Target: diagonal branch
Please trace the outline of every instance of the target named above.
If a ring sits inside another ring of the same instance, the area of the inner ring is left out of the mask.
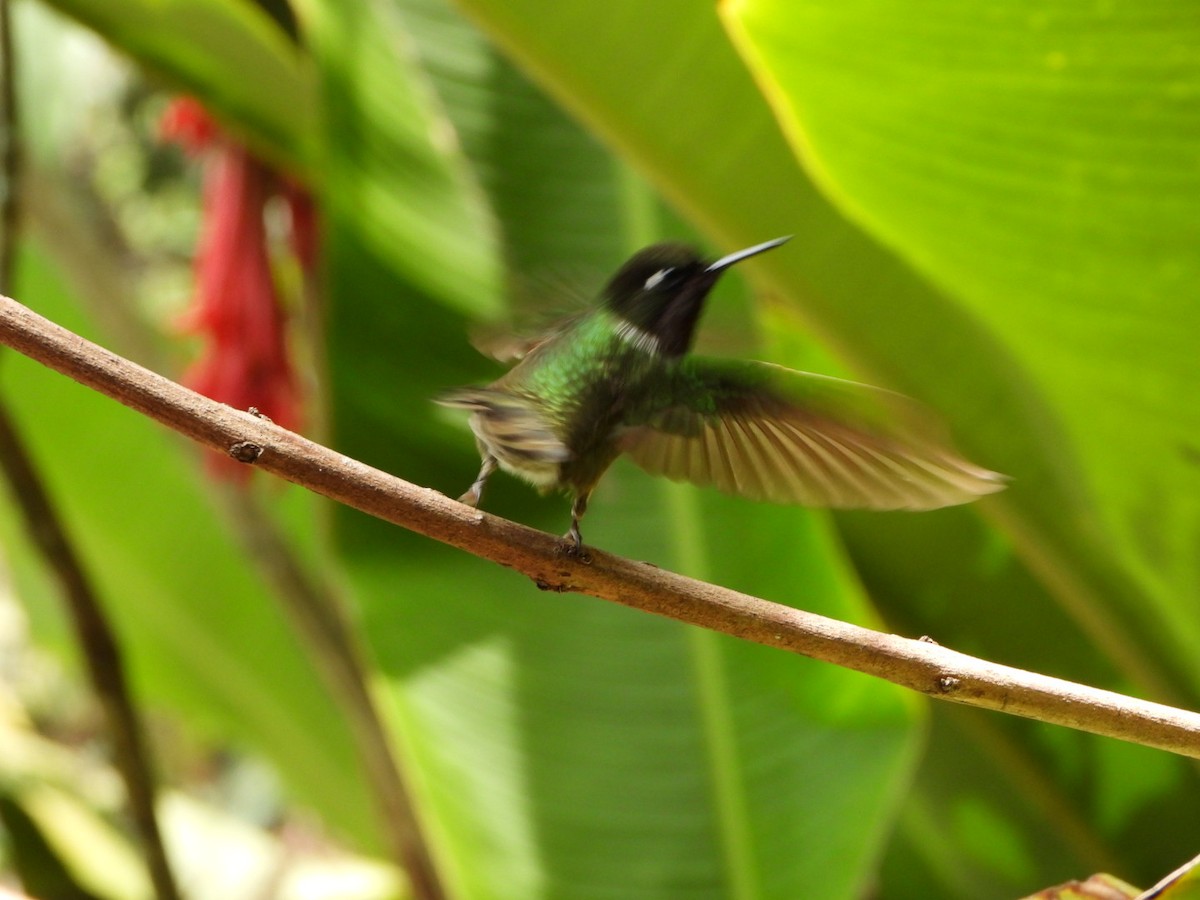
[[[204,444],[361,511],[522,572],[544,590],[583,593],[870,674],[940,699],[994,710],[1111,737],[1200,759],[1200,714],[1182,710],[980,660],[931,643],[877,632],[753,597],[594,550],[586,563],[563,556],[558,538],[470,508],[432,490],[415,486],[255,417],[210,400],[61,328],[11,299],[0,297],[0,342]]]

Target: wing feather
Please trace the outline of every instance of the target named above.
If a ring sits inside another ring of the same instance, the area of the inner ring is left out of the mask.
[[[785,440],[790,439],[789,448],[792,454],[798,477],[806,482],[810,498],[807,502],[813,505],[820,505],[825,498],[833,498],[837,495],[836,475],[823,448],[794,423],[781,420],[779,424]]]
[[[927,509],[963,503],[1004,488],[1005,477],[965,460],[937,438],[911,402],[897,395],[858,384],[763,364],[734,363],[690,357],[681,362],[663,402],[623,435],[622,448],[646,471],[760,500],[842,508]]]
[[[820,501],[822,486],[826,492],[830,490],[829,479],[820,468],[794,446],[791,429],[785,423],[764,419],[762,423],[764,434],[768,435],[778,452],[781,479],[772,499],[784,503],[789,496],[806,505],[817,505]]]
[[[872,492],[865,483],[864,474],[861,467],[850,446],[837,439],[834,429],[829,427],[821,428],[808,425],[803,429],[813,445],[819,446],[828,460],[834,486],[838,492],[834,499],[834,505],[852,507],[861,505]]]
[[[760,447],[767,460],[767,464],[764,468],[764,479],[767,483],[768,497],[773,498],[777,496],[785,497],[797,490],[802,490],[797,478],[798,469],[794,462],[795,458],[787,444],[778,435],[775,424],[770,419],[760,419],[756,424],[760,442]]]
[[[728,465],[725,449],[715,428],[705,427],[701,433],[701,439],[706,449],[706,456],[707,468],[696,474],[703,476],[702,485],[715,485],[718,489],[728,493],[736,493],[736,486],[733,480],[731,471]],[[681,475],[681,480],[687,480],[685,476]]]

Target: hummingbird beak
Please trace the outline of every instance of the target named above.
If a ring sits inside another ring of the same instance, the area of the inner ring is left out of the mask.
[[[719,259],[707,267],[705,273],[717,274],[736,263],[748,258],[779,246],[791,239],[792,235],[788,235],[743,249],[727,255]]]

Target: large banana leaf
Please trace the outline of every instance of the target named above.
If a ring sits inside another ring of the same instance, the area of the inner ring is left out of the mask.
[[[1076,579],[1075,611],[1100,642],[1121,640],[1102,630],[1107,622],[1143,623],[1183,680],[1178,687],[1195,698],[1200,670],[1200,618],[1194,605],[1179,602],[1200,588],[1194,550],[1200,519],[1200,478],[1191,450],[1200,422],[1185,398],[1200,381],[1200,361],[1188,340],[1200,265],[1193,250],[1200,228],[1187,200],[1200,188],[1195,152],[1200,140],[1200,60],[1183,50],[1197,37],[1200,21],[1175,4],[1117,4],[1103,13],[1078,3],[1002,3],[983,13],[940,3],[917,18],[886,2],[784,4],[754,1],[727,6],[727,18],[794,148],[837,203],[946,290],[1026,372],[1061,431],[1051,441],[1039,434],[1039,456],[1068,466],[1073,495],[1025,483],[1027,460],[1013,457],[1012,530],[1056,562],[1060,577]],[[931,386],[947,379],[916,360],[908,380],[929,383],[931,397],[950,393]],[[946,397],[946,407],[988,411],[979,399]],[[1033,430],[1028,418],[1003,423]]]
[[[824,896],[851,896],[860,888],[883,832],[860,827],[861,816],[883,823],[912,761],[912,711],[884,686],[594,602],[542,597],[531,586],[344,512],[341,543],[381,665],[389,672],[396,719],[429,802],[426,810],[458,884],[467,896],[670,894],[684,885],[703,895],[788,896],[806,888]],[[405,7],[401,19],[418,37],[443,105],[500,217],[502,242],[515,281],[568,265],[611,265],[637,242],[653,238],[654,200],[445,9]],[[478,371],[478,363],[455,363],[465,352],[465,329],[436,310],[445,297],[423,295],[389,258],[368,257],[354,220],[337,222],[331,260],[335,302],[329,318],[335,438],[348,451],[401,472],[415,472],[434,446],[456,446],[459,465],[430,472],[436,485],[453,492],[473,477],[471,442],[464,428],[428,433],[430,392]],[[864,615],[824,528],[801,513],[701,504],[684,492],[650,490],[627,471],[602,490],[588,531],[591,541],[785,597],[802,582],[840,615]],[[331,153],[355,159],[369,105],[350,91],[340,95]],[[389,19],[370,20],[370,7],[342,3],[336,13],[386,36]],[[752,521],[762,538],[753,555],[724,538]],[[329,47],[324,69],[343,71],[336,53],[363,53],[359,43]],[[357,184],[365,175],[357,168],[337,174]],[[463,259],[454,275],[471,279],[470,260]],[[820,698],[839,697],[833,717]],[[352,413],[370,405],[372,419]]]
[[[465,345],[468,322],[564,267],[600,276],[637,245],[694,226],[720,251],[791,232],[794,242],[756,262],[772,356],[784,363],[855,368],[934,404],[971,456],[1014,477],[1009,494],[987,505],[988,523],[969,511],[840,519],[856,564],[893,627],[1034,668],[1176,698],[1196,697],[1195,474],[1194,360],[1186,351],[1194,230],[1183,199],[1195,182],[1194,71],[1170,7],[1010,1],[985,13],[940,3],[926,15],[887,2],[730,4],[722,10],[740,56],[711,4],[463,0],[466,13],[560,105],[555,107],[449,9],[435,3],[299,2],[303,52],[296,89],[320,110],[296,136],[260,111],[279,90],[229,66],[200,71],[183,53],[149,49],[134,18],[78,11],[118,44],[226,112],[257,147],[301,166],[327,209],[327,351],[332,438],[347,452],[449,493],[463,490],[476,468],[469,434],[429,408],[431,392],[494,372]],[[1190,852],[1196,777],[1174,760],[1055,730],[1012,726],[991,716],[939,716],[931,751],[909,793],[921,715],[884,685],[579,598],[543,597],[514,577],[344,511],[334,517],[338,553],[358,602],[385,700],[449,884],[463,896],[856,896],[878,875],[886,896],[1009,896],[1102,867],[1147,883]],[[598,492],[585,532],[594,543],[786,602],[802,597],[826,613],[871,622],[855,579],[822,518],[658,486],[619,466]],[[497,480],[488,508],[561,531],[566,507]],[[1174,823],[1168,839],[1138,840],[1145,819]],[[246,9],[209,0],[196,6],[235,21]],[[255,20],[256,47],[284,47]],[[567,109],[605,148],[563,117]],[[731,305],[733,284],[713,304]]]

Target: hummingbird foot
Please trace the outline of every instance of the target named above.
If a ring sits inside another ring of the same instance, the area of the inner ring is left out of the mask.
[[[578,559],[585,563],[591,561],[583,545],[579,523],[587,507],[588,495],[584,494],[576,497],[572,506],[572,518],[571,525],[568,531],[563,537],[563,551],[565,555]]]
[[[477,507],[482,497],[483,490],[489,477],[496,469],[498,464],[496,458],[490,455],[485,455],[479,474],[467,492],[458,498],[460,502],[473,507]]]
[[[562,555],[576,560],[587,565],[591,562],[591,558],[586,547],[582,543],[577,530],[573,529],[563,536],[559,549]]]

